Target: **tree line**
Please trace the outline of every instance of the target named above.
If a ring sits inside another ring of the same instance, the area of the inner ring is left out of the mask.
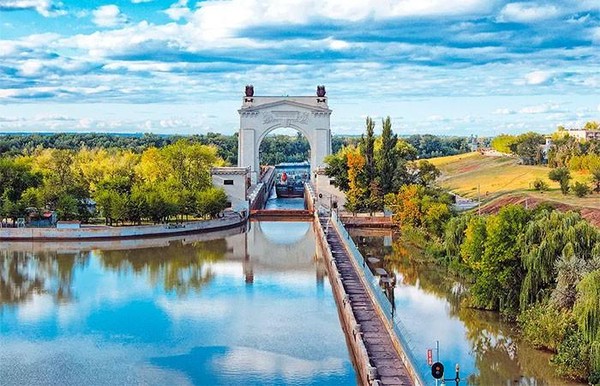
[[[78,150],[54,149],[36,149],[31,154],[12,157],[6,156],[0,157],[0,217],[15,220],[20,217],[37,217],[45,211],[55,211],[61,220],[77,219],[85,222],[96,216],[102,216],[108,225],[116,225],[126,223],[139,224],[145,221],[157,223],[179,218],[198,217],[216,217],[227,205],[227,197],[223,190],[212,186],[210,167],[224,165],[216,147],[199,144],[189,140],[180,140],[163,148],[150,147],[140,153],[124,149],[82,148]]]
[[[228,135],[210,132],[206,134],[197,134],[188,136],[176,135],[161,135],[149,133],[128,135],[124,134],[96,133],[44,133],[0,134],[0,155],[11,156],[30,154],[39,148],[50,149],[77,150],[83,147],[91,148],[120,149],[128,149],[138,154],[151,147],[161,148],[173,144],[182,139],[195,143],[216,146],[218,155],[229,165],[237,165],[238,143],[238,134]],[[263,140],[260,147],[261,163],[273,165],[282,162],[300,162],[309,160],[310,148],[308,141],[304,136],[299,133],[295,136],[283,135],[267,135]],[[465,137],[445,137],[430,135],[412,135],[405,138],[416,149],[418,158],[429,158],[438,156],[453,155],[469,151],[469,139]],[[332,152],[337,152],[344,146],[359,144],[360,137],[347,135],[333,135],[332,140]]]

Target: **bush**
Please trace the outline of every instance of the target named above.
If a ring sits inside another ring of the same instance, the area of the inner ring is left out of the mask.
[[[534,189],[540,191],[540,192],[547,191],[549,187],[548,183],[542,179],[540,178],[537,179],[533,181],[533,185]]]
[[[585,184],[580,182],[576,182],[572,187],[573,192],[576,196],[581,198],[586,196],[586,195],[590,193],[590,188]]]
[[[567,328],[564,339],[559,346],[557,354],[552,357],[551,361],[555,366],[557,376],[578,381],[586,381],[590,375],[590,358],[589,347],[583,335],[574,324]]]
[[[570,314],[548,304],[542,304],[538,303],[521,313],[517,319],[522,330],[522,334],[524,339],[535,347],[545,349],[553,352],[557,352],[560,345],[564,338],[567,329],[572,320]]]

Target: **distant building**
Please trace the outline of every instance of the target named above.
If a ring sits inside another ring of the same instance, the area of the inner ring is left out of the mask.
[[[568,135],[585,141],[596,140],[600,140],[600,130],[596,129],[594,130],[586,129],[570,129],[566,131]]]
[[[542,151],[544,155],[544,158],[547,159],[547,156],[549,151],[552,146],[553,142],[552,141],[552,136],[550,135],[546,135],[545,138],[545,144],[541,145]]]

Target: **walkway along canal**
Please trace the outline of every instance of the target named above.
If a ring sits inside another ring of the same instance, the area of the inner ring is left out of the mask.
[[[364,385],[425,385],[421,377],[415,370],[412,357],[395,334],[394,325],[390,323],[377,299],[377,291],[382,296],[381,290],[373,288],[364,276],[364,271],[358,268],[352,249],[353,243],[334,213],[332,218],[323,217],[319,219],[318,237],[323,249],[330,279],[347,339],[352,350],[359,378]],[[344,238],[341,237],[340,231],[344,232]]]

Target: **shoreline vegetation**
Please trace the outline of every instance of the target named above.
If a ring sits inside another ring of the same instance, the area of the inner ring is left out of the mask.
[[[581,202],[597,200],[600,162],[600,145],[597,141],[579,142],[560,129],[545,158],[541,149],[543,136],[533,133],[507,138],[512,157],[497,157],[484,165],[477,165],[486,157],[477,153],[446,158],[472,158],[468,167],[459,167],[436,160],[417,160],[414,151],[393,134],[389,120],[383,120],[382,136],[374,136],[374,122],[368,118],[365,133],[357,146],[344,148],[326,160],[329,166],[326,172],[347,196],[347,209],[352,212],[375,212],[385,208],[390,211],[401,232],[407,234],[431,261],[464,280],[468,296],[460,303],[464,307],[498,312],[505,320],[515,322],[523,339],[535,347],[552,353],[550,368],[561,378],[600,385],[600,230],[576,212],[541,200],[533,205],[510,204],[497,207],[496,213],[479,213],[477,208],[465,213],[455,212],[449,188],[472,198],[477,192],[478,179],[468,177],[469,173],[479,172],[478,178],[487,178],[489,199],[519,190],[531,190],[542,197],[556,195]],[[454,185],[464,177],[463,186],[470,186],[462,191]],[[577,178],[574,184],[572,172]],[[492,189],[494,182],[499,188]]]

